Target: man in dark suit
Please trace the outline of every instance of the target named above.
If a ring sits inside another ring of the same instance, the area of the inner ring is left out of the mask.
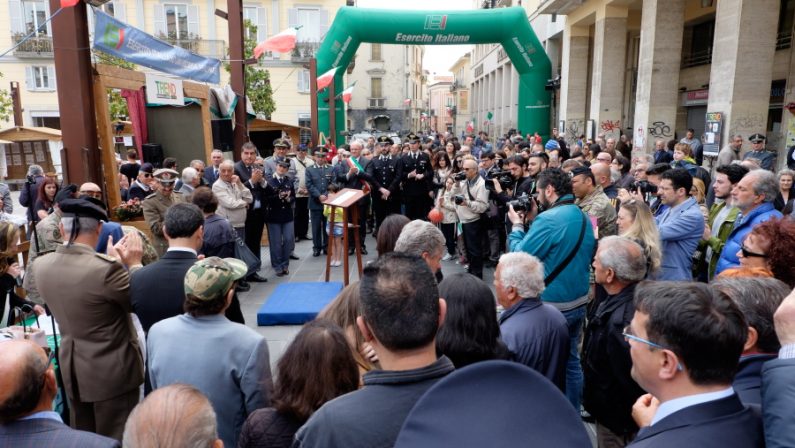
[[[265,222],[265,205],[264,194],[266,186],[263,167],[255,163],[257,155],[257,148],[253,143],[247,142],[242,145],[241,160],[235,164],[235,173],[243,184],[252,192],[253,200],[247,211],[245,226],[245,243],[258,259],[261,258],[261,240]],[[247,276],[246,281],[252,282],[266,282],[266,279],[255,273]]]
[[[211,156],[210,165],[207,166],[204,171],[204,179],[207,186],[212,187],[215,181],[219,178],[219,174],[220,164],[223,160],[223,154],[221,150],[217,149],[213,149]]]
[[[334,177],[333,173],[334,169],[328,163],[326,158],[327,153],[324,147],[317,147],[313,154],[315,158],[315,165],[308,167],[306,171],[306,186],[310,196],[308,205],[312,227],[313,255],[315,257],[320,255],[321,251],[326,252],[327,248],[327,236],[325,232],[326,219],[323,213],[323,203],[327,198],[327,189],[329,184],[333,182]]]
[[[50,360],[41,348],[28,340],[0,341],[0,350],[3,354],[3,361],[0,365],[0,446],[40,448],[52,447],[67,448],[111,448],[120,447],[119,442],[113,439],[88,432],[71,429],[63,423],[59,415],[52,411],[52,403],[58,392],[54,370],[50,364]]]
[[[350,143],[350,157],[344,162],[338,164],[335,168],[335,177],[337,182],[341,188],[348,188],[369,191],[374,195],[380,195],[384,198],[389,198],[389,190],[382,187],[375,178],[368,174],[368,166],[373,163],[360,155],[364,145],[361,140],[356,140]],[[365,195],[358,203],[359,211],[358,211],[361,252],[364,256],[367,254],[365,243],[367,211],[370,199],[369,195]],[[353,254],[355,247],[355,242],[351,232],[349,235],[349,254]],[[353,219],[352,213],[349,213],[349,220]]]
[[[410,146],[410,152],[401,158],[398,171],[403,185],[403,196],[406,208],[406,215],[410,220],[421,219],[426,220],[432,204],[431,198],[433,169],[428,155],[420,151],[420,137],[411,132],[407,136]]]
[[[632,415],[640,427],[637,437],[630,446],[639,448],[669,446],[726,447],[764,447],[764,441],[761,418],[757,411],[743,405],[731,385],[748,335],[747,324],[739,307],[723,293],[702,283],[663,282],[645,282],[638,285],[635,292],[635,314],[623,334],[629,343],[632,362],[631,376],[648,394],[641,396],[633,407]]]
[[[372,199],[373,203],[373,212],[375,216],[375,228],[373,234],[376,237],[378,229],[383,221],[389,214],[400,213],[400,202],[395,198],[399,196],[400,183],[400,179],[397,175],[397,171],[398,159],[391,156],[390,151],[393,140],[385,135],[378,137],[377,143],[379,147],[380,153],[372,158],[367,167],[367,173],[374,178],[380,185],[389,190],[390,194],[385,200],[382,195],[373,195]]]

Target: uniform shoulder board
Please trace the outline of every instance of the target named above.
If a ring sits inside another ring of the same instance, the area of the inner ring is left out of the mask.
[[[112,263],[119,261],[115,258],[106,254],[100,253],[96,253],[95,255],[99,258],[105,261]]]
[[[155,197],[157,193],[155,192],[156,193],[152,193],[144,198],[145,199],[147,199]]]

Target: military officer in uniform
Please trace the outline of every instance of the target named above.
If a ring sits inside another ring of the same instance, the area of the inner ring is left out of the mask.
[[[153,235],[153,242],[159,257],[162,256],[168,248],[168,244],[163,233],[163,223],[166,210],[173,204],[177,203],[186,202],[182,194],[174,191],[174,187],[179,175],[177,171],[165,168],[156,170],[154,174],[155,184],[157,191],[147,196],[142,203],[142,207],[145,220]]]
[[[102,224],[108,217],[103,209],[84,199],[68,199],[61,202],[62,219],[59,227],[67,244],[58,246],[55,252],[40,256],[30,268],[35,275],[38,291],[59,324],[61,339],[59,351],[59,362],[70,407],[71,426],[76,429],[88,431],[121,440],[126,419],[139,400],[139,389],[144,377],[144,366],[137,337],[130,316],[132,311],[129,294],[129,272],[140,267],[142,252],[141,241],[137,233],[132,233],[116,243],[114,253],[120,258],[96,253],[94,249],[99,240]]]
[[[323,203],[327,198],[327,189],[329,184],[333,182],[333,173],[334,169],[328,164],[327,157],[328,154],[324,147],[318,147],[314,152],[315,165],[306,168],[306,188],[309,193],[309,209],[312,228],[313,256],[316,257],[327,251],[327,236],[325,232],[326,219],[323,213]]]
[[[748,138],[752,145],[751,151],[749,151],[743,156],[743,160],[753,159],[757,161],[761,168],[770,171],[775,171],[777,155],[775,152],[768,151],[765,147],[766,137],[760,133],[755,133]]]
[[[419,219],[426,220],[432,204],[432,182],[433,172],[431,162],[427,154],[420,151],[420,137],[412,132],[406,136],[409,143],[409,152],[400,158],[399,172],[402,183],[403,197],[405,204],[406,216],[411,220]]]
[[[285,139],[277,139],[273,142],[274,150],[273,155],[263,160],[263,172],[266,180],[270,180],[276,171],[277,166],[279,162],[286,161],[291,164],[287,173],[287,177],[291,179],[294,183],[294,189],[297,191],[299,187],[298,173],[295,160],[286,156],[287,153],[290,148],[290,143]]]
[[[380,194],[373,195],[373,210],[375,217],[375,225],[373,236],[376,236],[381,224],[386,217],[391,214],[400,214],[400,208],[399,194],[400,186],[400,179],[397,174],[398,159],[390,154],[390,150],[393,144],[393,140],[384,134],[378,138],[377,143],[379,150],[379,155],[375,156],[367,167],[368,174],[373,177],[376,181],[391,193],[385,200]]]

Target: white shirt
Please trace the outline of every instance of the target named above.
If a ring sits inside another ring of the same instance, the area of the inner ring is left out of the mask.
[[[700,404],[725,398],[735,394],[732,386],[722,390],[713,392],[691,395],[670,400],[660,405],[651,423],[652,426],[670,415],[683,409]]]
[[[197,256],[199,256],[198,255],[197,251],[191,248],[185,247],[168,247],[167,252],[175,251],[188,252],[189,252]]]

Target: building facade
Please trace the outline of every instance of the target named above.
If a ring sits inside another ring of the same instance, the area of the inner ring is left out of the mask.
[[[454,76],[434,75],[429,79],[427,89],[429,106],[426,115],[429,119],[429,130],[439,133],[449,132],[453,133],[453,118],[455,110],[455,96],[452,91],[454,80]]]
[[[707,142],[719,148],[727,143],[732,134],[744,136],[744,150],[750,149],[747,137],[757,132],[767,135],[767,147],[778,152],[778,164],[783,167],[787,148],[795,144],[795,117],[786,106],[795,106],[795,60],[791,43],[795,0],[522,0],[521,5],[528,12],[528,19],[552,62],[552,77],[560,76],[551,111],[552,124],[563,130],[567,139],[573,140],[579,135],[614,137],[624,134],[631,138],[636,148],[650,151],[657,139],[681,139],[690,127]],[[513,127],[516,74],[499,45],[477,45],[473,51],[473,114],[478,128],[501,134]],[[478,7],[519,6],[518,0],[502,0],[493,2],[477,2]],[[715,133],[705,133],[708,112],[711,119],[720,118]],[[483,116],[492,111],[493,119],[488,124]],[[531,134],[535,129],[521,130]]]
[[[422,62],[425,47],[413,45],[391,45],[368,43],[361,43],[355,56],[353,71],[345,77],[348,85],[357,82],[351,100],[347,108],[347,130],[354,132],[364,132],[380,127],[387,116],[392,131],[405,131],[419,129],[420,115],[424,108],[423,86],[425,82],[425,77],[422,71]]]
[[[453,95],[453,130],[454,134],[460,136],[469,129],[474,131],[474,123],[471,123],[472,116],[471,109],[471,95],[470,87],[472,83],[471,58],[471,52],[468,52],[459,58],[449,69],[453,74],[453,83],[451,87],[451,91]]]
[[[298,32],[298,46],[289,54],[266,54],[261,58],[259,67],[269,70],[276,110],[271,117],[274,121],[295,125],[309,126],[310,106],[308,61],[314,54],[339,8],[345,5],[355,5],[354,0],[244,0],[243,5],[243,17],[258,27],[255,35],[250,38],[261,41],[291,26],[301,26]],[[223,59],[227,57],[228,41],[228,22],[214,14],[216,9],[227,11],[227,2],[222,0],[113,0],[100,8],[122,21],[164,40],[203,56]],[[23,121],[26,125],[60,127],[54,67],[51,25],[47,24],[31,39],[0,60],[0,70],[4,75],[2,82],[19,81],[22,87],[21,98],[24,109]],[[6,5],[0,8],[0,37],[0,48],[10,48],[28,33],[38,28],[50,15],[48,0],[9,0]],[[226,70],[221,69],[221,85],[228,84],[229,76]],[[93,29],[93,18],[89,6],[89,29]],[[0,123],[4,127],[10,123]]]

